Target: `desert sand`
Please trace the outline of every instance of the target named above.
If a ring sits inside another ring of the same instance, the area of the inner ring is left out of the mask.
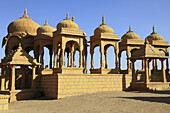
[[[152,92],[141,92],[133,91],[129,92],[119,91],[115,91],[111,92],[101,92],[90,94],[81,95],[64,98],[56,100],[57,99],[49,100],[51,99],[45,97],[33,100],[25,100],[14,102],[9,104],[9,110],[5,111],[0,111],[0,113],[169,113],[170,111],[170,91]]]

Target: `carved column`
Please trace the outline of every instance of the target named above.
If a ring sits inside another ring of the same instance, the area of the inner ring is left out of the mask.
[[[4,67],[4,66],[2,66],[1,69],[1,90],[5,90],[5,77],[4,70],[5,72]]]
[[[166,72],[169,73],[169,66],[168,57],[166,60],[166,69],[167,67]],[[169,52],[168,53],[167,51],[166,56],[169,56]]]
[[[130,51],[128,49],[126,53],[127,55],[127,70],[130,70],[130,58],[129,60],[130,56]]]
[[[21,89],[24,89],[25,87],[25,75],[26,71],[25,73],[26,67],[25,66],[21,66],[22,72],[21,85]]]
[[[145,60],[143,58],[142,63],[142,70],[145,70]]]
[[[145,61],[145,83],[149,83],[149,76],[148,73],[149,75],[148,68],[148,60],[150,60],[146,58]]]
[[[119,68],[121,71],[121,52],[118,57],[119,59]]]
[[[100,64],[101,62],[101,67],[100,67],[102,70],[104,66],[103,61],[103,49],[101,45],[100,47],[100,51],[101,57],[100,61],[101,59]]]
[[[108,68],[108,64],[107,61],[108,63],[107,59],[108,51],[106,49],[104,53],[105,55],[105,68]]]
[[[68,50],[67,54],[68,64],[67,62],[67,67],[70,67],[70,52]]]
[[[87,75],[87,51],[85,54],[85,72]]]
[[[49,62],[50,68],[51,70],[52,68],[52,54],[53,54],[52,50],[49,50],[50,60],[50,64]]]
[[[116,56],[115,61],[116,69],[118,69],[118,54],[117,50],[115,50],[115,54]]]
[[[148,63],[148,72],[149,80],[151,80],[151,75],[150,62],[152,60],[149,60]]]
[[[157,59],[155,59],[155,69],[158,70],[157,61]]]
[[[82,68],[83,67],[82,62],[82,50],[80,50],[80,54],[79,61],[79,67]]]
[[[12,68],[11,72],[11,90],[15,90],[15,66],[14,65],[10,67]]]
[[[65,51],[62,47],[62,67],[65,67],[65,62],[64,57]]]
[[[162,69],[161,67],[162,75],[162,80],[163,82],[167,82],[165,70],[164,65],[164,60],[166,59],[161,59],[161,63]]]
[[[53,61],[54,59],[53,63],[53,67],[56,68],[56,53],[57,53],[55,49],[54,51],[54,57]],[[57,56],[58,58],[58,55]],[[57,67],[58,67],[58,66],[57,65]]]
[[[36,72],[36,66],[32,66],[32,77],[31,88],[34,89],[35,89],[36,86],[35,85]]]
[[[153,70],[157,69],[155,67],[155,60],[154,58],[152,62],[153,68]]]
[[[74,56],[73,58],[74,54],[73,50],[71,50],[71,67],[75,66],[74,65]]]
[[[93,67],[93,57],[94,51],[92,51],[91,54],[91,69],[95,69]]]
[[[135,60],[131,60],[132,64],[132,83],[137,81],[137,78],[136,80],[137,76],[136,78],[135,67]]]
[[[40,60],[41,66],[40,65],[41,69],[43,69],[44,65],[44,58],[43,60],[44,54],[44,47],[42,46],[40,46],[40,52],[41,56]]]

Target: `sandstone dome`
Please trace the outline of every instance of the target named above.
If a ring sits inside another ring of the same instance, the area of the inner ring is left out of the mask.
[[[47,19],[45,25],[42,26],[37,29],[37,34],[52,34],[55,30],[56,32],[56,29],[52,27],[49,25],[48,26]]]
[[[37,33],[37,29],[41,26],[35,22],[30,18],[29,18],[27,14],[27,10],[25,10],[25,12],[24,16],[19,19],[14,21],[9,24],[8,29],[8,33],[28,33],[30,35],[36,35]]]
[[[99,27],[95,29],[94,34],[97,35],[95,34],[107,33],[114,34],[114,30],[106,24],[104,22],[104,15],[102,18],[102,23]]]
[[[74,16],[72,20],[71,21],[68,17],[68,12],[66,18],[67,19],[65,19],[59,23],[57,25],[57,29],[66,28],[68,28],[79,29],[78,25],[74,22]]]
[[[131,30],[131,27],[129,27],[129,31],[121,37],[121,40],[131,39],[135,39],[139,40],[140,39],[139,35],[138,35]]]
[[[164,38],[160,35],[155,32],[155,27],[153,25],[153,31],[150,35],[145,38],[146,41],[159,40],[164,40]]]

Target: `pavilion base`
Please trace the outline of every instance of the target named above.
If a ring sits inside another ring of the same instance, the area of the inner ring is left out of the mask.
[[[1,89],[0,94],[9,95],[10,95],[10,102],[14,102],[18,100],[31,99],[36,98],[41,96],[41,90],[37,89],[24,89],[22,90],[12,90],[14,91],[6,90],[2,90]]]
[[[148,83],[140,82],[133,82],[135,83],[131,83],[130,86],[131,90],[145,91],[146,90],[166,90],[170,89],[170,82],[162,83],[164,82],[152,82]]]
[[[119,69],[109,69],[103,68],[105,69],[90,69],[91,74],[118,74],[119,73]]]
[[[85,68],[81,67],[83,68],[71,67],[63,67],[61,68],[53,68],[53,73],[57,73],[68,74],[83,74],[83,69]]]

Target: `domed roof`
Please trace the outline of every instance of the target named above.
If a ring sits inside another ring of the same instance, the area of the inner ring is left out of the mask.
[[[56,32],[56,29],[52,27],[49,25],[48,26],[47,19],[45,25],[42,26],[37,29],[37,34],[50,33],[54,32],[55,30]]]
[[[164,40],[164,38],[160,35],[155,32],[155,27],[153,25],[153,31],[150,35],[145,38],[146,41],[159,40]]]
[[[99,27],[95,29],[94,34],[97,35],[95,34],[105,33],[109,33],[114,34],[114,30],[106,24],[104,22],[104,15],[102,18],[102,23]]]
[[[37,34],[36,30],[37,32],[37,29],[41,26],[35,22],[30,18],[29,18],[27,14],[27,10],[25,8],[25,12],[24,16],[19,19],[14,21],[9,24],[8,29],[8,33],[15,33],[13,32],[17,33],[15,32],[20,33],[27,33],[31,35],[36,35]]]
[[[139,35],[138,35],[131,30],[131,26],[129,26],[129,31],[121,37],[121,40],[131,39],[135,39],[139,40],[140,39]]]
[[[59,23],[57,25],[57,29],[66,28],[70,28],[79,29],[78,25],[74,22],[74,16],[71,21],[68,17],[68,12],[66,18],[67,19],[65,19]]]

